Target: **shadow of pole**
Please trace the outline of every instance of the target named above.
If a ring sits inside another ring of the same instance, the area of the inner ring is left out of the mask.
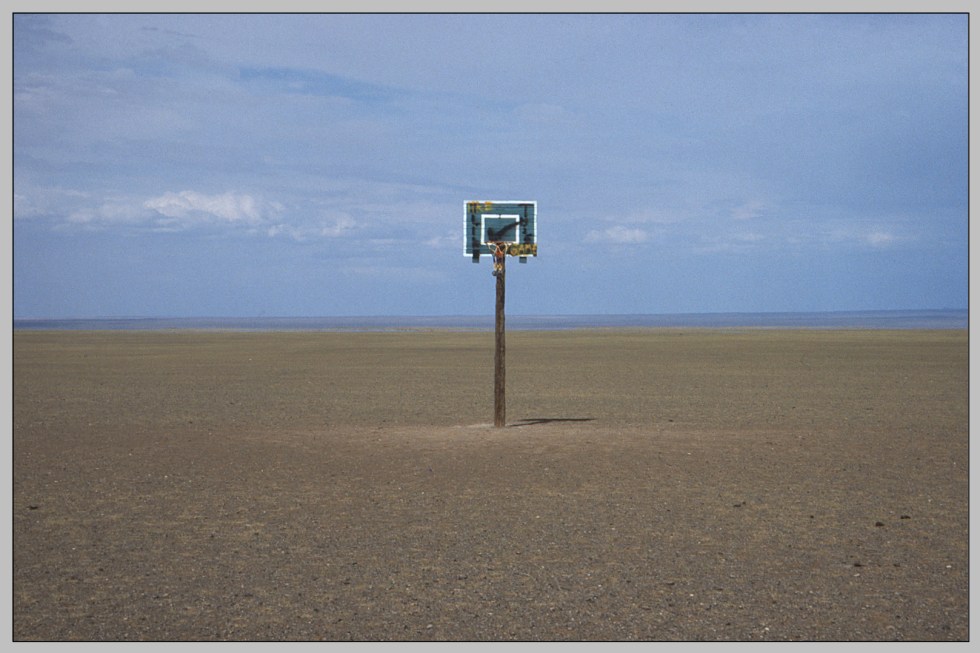
[[[595,418],[555,418],[534,417],[530,418],[525,418],[507,426],[510,427],[518,427],[565,422],[585,422],[594,421]]]

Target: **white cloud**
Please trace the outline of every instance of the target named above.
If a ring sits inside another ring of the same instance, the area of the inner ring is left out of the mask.
[[[586,236],[585,240],[588,242],[603,242],[621,245],[628,244],[638,244],[646,241],[648,237],[647,231],[637,228],[630,228],[619,225],[600,231],[590,231]]]
[[[757,200],[747,202],[737,207],[732,210],[732,217],[736,220],[747,220],[756,218],[762,215],[766,207],[765,203]]]
[[[757,245],[764,244],[768,237],[758,233],[741,233],[739,234],[718,234],[704,240],[700,243],[692,247],[692,251],[699,254],[722,253],[746,253],[758,249]]]
[[[865,240],[873,247],[880,248],[888,246],[895,242],[897,238],[891,233],[880,230],[876,230],[866,235]]]
[[[339,238],[349,233],[359,226],[348,214],[340,214],[329,220],[323,220],[315,224],[298,225],[282,223],[271,225],[266,232],[269,237],[276,237],[282,235],[290,237],[297,241],[304,241],[314,238]]]
[[[900,233],[896,233],[895,229],[880,225],[873,226],[869,225],[863,227],[859,225],[841,224],[827,231],[823,240],[830,245],[839,243],[847,245],[869,246],[876,249],[883,249],[914,239],[909,234],[901,235],[902,227],[898,227]]]
[[[17,219],[48,220],[55,224],[57,229],[76,228],[99,230],[110,228],[125,228],[147,230],[154,232],[180,232],[201,229],[224,229],[246,234],[263,234],[269,237],[285,237],[298,241],[344,238],[365,226],[348,211],[336,208],[315,210],[311,216],[309,206],[293,207],[289,210],[280,202],[263,199],[253,194],[234,192],[209,194],[191,190],[171,191],[152,196],[97,195],[56,188],[29,188],[17,193],[15,199],[15,215]]]
[[[428,249],[451,249],[455,247],[463,247],[458,234],[454,229],[453,231],[438,235],[428,239],[423,243]]]
[[[208,195],[192,191],[182,191],[178,193],[170,192],[146,201],[144,206],[163,216],[180,222],[191,223],[203,221],[219,221],[257,225],[263,221],[263,212],[259,204],[252,196],[245,194],[226,193],[219,195]]]
[[[356,227],[355,221],[347,215],[342,215],[335,220],[332,224],[321,224],[319,231],[319,235],[333,238],[341,236],[347,233],[351,230]]]
[[[55,187],[32,188],[28,186],[25,190],[19,190],[14,192],[14,218],[18,220],[23,219],[31,219],[70,214],[80,202],[88,200],[91,194],[75,190]]]
[[[766,238],[763,234],[751,232],[752,233],[747,233],[737,234],[734,236],[735,240],[745,243],[751,243],[760,242],[766,240]]]
[[[103,195],[57,188],[32,188],[15,195],[15,216],[19,219],[35,219],[46,218],[63,226],[73,226],[91,229],[127,226],[143,226],[155,231],[182,231],[205,225],[224,225],[253,230],[272,220],[285,210],[280,203],[260,200],[248,194],[232,193],[209,195],[193,191],[169,192],[150,198],[128,195]],[[326,225],[328,231],[343,227],[344,223]]]
[[[66,219],[71,223],[87,225],[133,223],[140,222],[144,217],[144,212],[132,204],[124,201],[110,200],[95,208],[84,207],[71,212]]]

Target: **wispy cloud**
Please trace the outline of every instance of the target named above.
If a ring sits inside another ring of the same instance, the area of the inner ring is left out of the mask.
[[[872,247],[883,248],[891,245],[896,242],[896,236],[888,232],[880,230],[875,230],[865,236],[866,240]]]
[[[265,68],[245,67],[240,70],[240,77],[247,84],[260,86],[263,90],[297,94],[347,98],[351,100],[365,102],[375,102],[391,100],[405,93],[392,87],[364,82],[353,78],[329,74],[311,69],[287,68]]]
[[[58,187],[42,187],[25,189],[14,193],[13,216],[15,220],[32,219],[44,219],[52,216],[69,214],[82,203],[90,201],[91,194],[83,191]]]
[[[280,219],[285,210],[280,202],[265,200],[248,193],[231,192],[209,194],[191,190],[171,191],[147,198],[132,195],[103,194],[60,188],[37,188],[29,187],[16,194],[14,216],[17,220],[46,220],[55,227],[78,226],[89,228],[148,228],[152,230],[179,231],[208,226],[224,227],[237,229],[258,227]],[[334,222],[324,225],[324,235],[332,235],[331,230],[347,228],[346,222]]]
[[[76,225],[96,226],[105,225],[133,224],[143,222],[146,216],[145,212],[141,211],[130,203],[123,200],[109,200],[96,207],[83,207],[73,211],[67,216],[67,222]]]
[[[817,239],[826,246],[838,248],[845,247],[871,248],[878,250],[887,249],[916,242],[918,239],[901,220],[888,223],[884,222],[873,224],[861,224],[856,221],[849,223],[829,223],[826,230],[816,235]]]
[[[144,202],[144,206],[168,220],[181,224],[189,224],[202,221],[218,221],[256,225],[263,221],[263,213],[276,210],[270,204],[263,207],[249,194],[237,194],[229,192],[218,195],[209,195],[193,191],[181,191],[179,192],[168,192],[160,196],[152,198]]]
[[[624,245],[639,244],[647,241],[649,235],[644,229],[627,227],[621,225],[617,225],[603,230],[594,230],[589,232],[584,239],[588,242],[603,242],[618,245]]]
[[[268,236],[273,237],[284,235],[301,242],[317,238],[338,238],[351,233],[358,225],[350,216],[343,214],[329,219],[325,219],[311,224],[300,224],[278,223],[270,226],[266,231]]]
[[[736,207],[732,211],[732,217],[736,220],[748,220],[760,217],[764,212],[767,206],[764,202],[757,200],[753,200]]]

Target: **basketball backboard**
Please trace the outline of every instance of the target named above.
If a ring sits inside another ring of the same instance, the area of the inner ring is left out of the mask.
[[[521,262],[525,262],[527,256],[537,256],[537,238],[536,223],[537,203],[533,201],[467,201],[465,205],[464,226],[464,255],[472,257],[474,262],[478,262],[480,255],[489,255],[493,252],[489,243],[508,243],[507,254],[520,257]]]

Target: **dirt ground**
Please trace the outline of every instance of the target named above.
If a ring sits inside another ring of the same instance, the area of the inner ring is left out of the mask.
[[[969,639],[969,520],[968,337],[966,331],[648,330],[509,332],[507,344],[507,428],[493,429],[492,333],[15,332],[13,336],[13,636],[15,640],[434,640],[479,641],[775,640],[850,641]]]

